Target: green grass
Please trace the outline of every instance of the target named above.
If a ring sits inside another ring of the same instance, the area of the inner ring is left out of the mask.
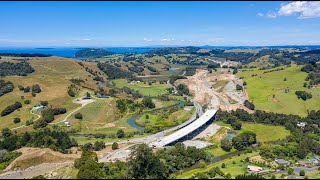
[[[114,80],[111,82],[115,82],[116,86],[120,88],[124,87],[125,86],[129,88],[133,89],[140,92],[142,94],[146,96],[156,96],[161,94],[165,94],[167,92],[166,89],[170,87],[169,86],[165,84],[155,83],[151,85],[145,84],[143,82],[131,84],[130,83],[128,84],[126,79],[117,79],[119,80]]]
[[[255,133],[256,133],[258,142],[262,142],[274,141],[279,139],[283,139],[287,136],[290,135],[290,131],[285,129],[283,126],[276,126],[260,124],[257,124],[242,122],[242,129],[240,130],[236,130],[235,132],[239,133],[239,134],[245,131],[251,131]],[[220,121],[219,121],[215,123],[221,126],[226,126],[231,128],[232,130],[231,126]]]
[[[240,160],[244,160],[246,157],[250,157],[258,155],[258,152],[251,152],[253,153],[243,154],[239,156],[235,156],[231,158],[223,160],[219,162],[208,165],[204,168],[198,168],[187,171],[182,173],[177,176],[177,179],[186,179],[190,178],[196,173],[200,172],[204,172],[208,171],[212,168],[214,167],[218,167],[225,173],[229,173],[234,177],[237,175],[242,174],[245,172],[246,172],[247,165],[250,163],[240,162]],[[226,168],[221,168],[222,163],[224,163],[226,164]],[[235,160],[236,164],[231,163]]]
[[[143,115],[138,119],[137,118],[136,123],[142,125],[142,126],[146,126],[148,125],[152,127],[158,126],[159,127],[169,127],[181,124],[182,123],[189,119],[192,115],[194,113],[195,109],[193,108],[192,110],[188,111],[182,109],[174,112],[167,117],[161,111],[158,113],[147,113]],[[146,115],[150,116],[149,117],[147,120]]]
[[[302,116],[307,116],[307,110],[318,110],[320,106],[320,87],[309,89],[303,87],[304,80],[308,73],[303,72],[299,69],[304,66],[298,66],[292,63],[291,67],[286,68],[284,65],[285,70],[277,71],[263,74],[264,70],[253,69],[253,71],[245,71],[241,70],[238,74],[238,76],[243,77],[245,82],[247,82],[246,90],[247,90],[250,99],[255,105],[256,109],[263,110],[270,112],[289,114],[294,114]],[[306,91],[312,93],[313,98],[306,101],[297,98],[295,94],[296,90],[301,90]],[[285,93],[286,88],[290,89],[289,93]],[[251,74],[257,74],[257,76],[252,77]],[[287,81],[284,81],[284,78],[287,78]],[[272,96],[275,95],[275,98]]]

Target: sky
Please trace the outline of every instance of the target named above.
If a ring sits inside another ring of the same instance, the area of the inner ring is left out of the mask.
[[[141,2],[33,2],[29,2],[0,2],[0,47],[70,47],[85,46],[108,47],[129,47],[163,45],[176,45],[180,46],[197,45],[228,46],[251,46],[284,45],[320,45],[320,2],[291,2],[287,1],[269,2],[256,2],[252,1],[244,2],[227,1],[215,2]]]

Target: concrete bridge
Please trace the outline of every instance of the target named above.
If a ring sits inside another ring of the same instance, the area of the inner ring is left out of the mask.
[[[166,136],[159,140],[151,143],[150,142],[149,146],[157,148],[162,147],[173,144],[179,141],[180,140],[185,139],[189,137],[194,135],[196,133],[200,132],[206,125],[210,124],[214,117],[217,111],[218,110],[212,109],[210,109],[208,110],[196,120],[190,124],[175,132],[167,136]]]

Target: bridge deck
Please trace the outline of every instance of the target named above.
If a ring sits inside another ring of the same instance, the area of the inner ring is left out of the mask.
[[[186,136],[191,133],[205,124],[216,114],[217,110],[213,109],[209,109],[211,110],[208,110],[196,120],[190,124],[179,130],[167,136],[166,136],[160,140],[157,141],[150,144],[153,147],[162,147],[167,145]]]

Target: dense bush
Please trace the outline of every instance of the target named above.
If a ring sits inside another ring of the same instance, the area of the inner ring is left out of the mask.
[[[26,76],[31,73],[35,71],[34,70],[31,65],[27,62],[25,61],[21,61],[23,62],[14,63],[8,62],[4,62],[0,63],[0,76],[15,76],[13,75],[22,76]]]
[[[47,147],[53,150],[63,152],[65,153],[67,149],[77,145],[76,141],[70,138],[68,134],[62,131],[56,130],[51,130],[47,128],[39,130],[37,130],[30,133],[27,132],[21,135],[13,135],[7,136],[1,141],[0,142],[0,149],[6,149],[10,151],[20,148],[24,146],[33,147],[43,147],[41,148]]]
[[[298,99],[301,99],[305,101],[308,99],[311,99],[312,98],[312,94],[310,93],[305,92],[307,91],[296,91],[295,94],[297,95]]]
[[[33,87],[30,89],[32,89],[32,93],[40,93],[41,91],[41,89],[39,85],[37,84],[31,86]]]
[[[7,82],[3,81],[5,80],[0,80],[0,97],[4,95],[5,94],[9,93],[13,91],[14,87],[13,83],[9,81]]]
[[[106,148],[105,143],[102,141],[96,141],[93,146],[93,148],[95,151],[99,151],[105,148]]]
[[[245,99],[244,104],[248,109],[252,110],[256,109],[255,108],[254,104],[250,102],[247,100],[246,101]]]
[[[146,107],[151,109],[156,107],[155,106],[155,105],[150,97],[144,97],[142,101],[142,104]]]
[[[14,118],[13,122],[16,124],[21,122],[21,119],[17,117],[15,118]]]
[[[22,106],[23,105],[19,102],[15,102],[15,104],[7,106],[1,113],[1,116],[5,116],[9,114],[10,114],[16,110],[21,108]]]
[[[245,149],[251,145],[256,143],[256,134],[252,132],[248,131],[249,132],[244,132],[237,136],[233,137],[232,142],[233,147],[238,150],[240,151]]]
[[[99,69],[105,73],[108,77],[109,80],[115,79],[126,78],[135,78],[132,72],[124,70],[123,70],[120,68],[119,68],[107,63],[100,63],[100,61],[97,65]]]
[[[190,95],[190,94],[189,90],[187,86],[183,84],[179,84],[176,89],[177,89],[178,94],[181,95],[185,94],[186,95]]]

